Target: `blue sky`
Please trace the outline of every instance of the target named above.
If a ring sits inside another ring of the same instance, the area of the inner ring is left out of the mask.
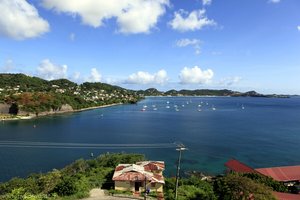
[[[100,81],[133,89],[145,89],[151,87],[155,87],[161,90],[178,89],[220,89],[224,88],[241,91],[255,90],[262,93],[279,93],[300,94],[300,0],[294,0],[112,0],[6,0],[0,0],[0,73],[22,73],[47,79],[67,78],[79,83],[86,81],[96,82]]]

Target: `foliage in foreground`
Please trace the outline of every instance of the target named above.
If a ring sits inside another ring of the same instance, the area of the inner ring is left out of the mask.
[[[178,194],[178,199],[181,200],[253,200],[251,199],[260,200],[275,200],[275,198],[272,194],[272,189],[261,182],[265,181],[264,177],[259,177],[255,175],[246,174],[229,174],[223,177],[219,177],[212,181],[203,181],[196,177],[192,175],[190,178],[180,179],[179,183]],[[174,199],[175,190],[175,178],[167,178],[164,191],[165,191],[165,199],[170,200]],[[272,182],[272,184],[280,184],[273,180],[268,179],[268,183]],[[244,176],[251,176],[254,180],[253,180]],[[259,180],[255,180],[256,179],[261,179]]]
[[[178,199],[181,200],[191,200],[195,199],[199,200],[203,199],[208,200],[216,200],[216,197],[214,193],[212,184],[206,181],[203,181],[198,178],[194,176],[189,177],[191,178],[180,179],[180,182],[178,190]],[[164,192],[165,190],[165,198],[166,200],[170,200],[174,199],[175,190],[175,178],[167,178],[166,180],[165,187]]]
[[[145,159],[144,155],[138,154],[120,154],[122,153],[110,154],[107,153],[94,159],[88,160],[80,159],[60,170],[55,169],[45,174],[33,174],[25,179],[19,178],[14,178],[7,182],[0,184],[0,200],[68,200],[79,199],[87,196],[90,189],[98,187],[112,191],[113,187],[112,177],[115,167],[120,163],[134,163]],[[280,183],[272,179],[256,174],[229,174],[223,177],[219,177],[211,181],[204,181],[195,176],[180,179],[178,191],[178,199],[181,200],[270,200],[276,199],[272,196],[272,189],[276,191],[286,191],[286,187]],[[175,178],[165,178],[164,196],[166,200],[170,200],[174,199],[175,190]]]
[[[111,181],[115,166],[120,163],[133,163],[145,160],[144,155],[138,154],[123,154],[117,153],[115,154],[107,154],[101,155],[95,159],[87,160],[80,159],[60,170],[53,169],[53,171],[43,174],[31,174],[27,179],[18,178],[14,178],[7,182],[0,184],[0,200],[36,200],[59,199],[76,199],[86,197],[91,188],[99,187],[103,187],[106,189],[111,189],[113,185]]]
[[[254,173],[243,173],[245,174],[241,174],[241,176],[249,178],[253,180],[258,183],[260,183],[271,188],[275,191],[280,192],[288,192],[288,187],[286,186],[282,183],[277,181],[270,177],[264,176],[260,174]]]
[[[214,189],[216,194],[218,194],[218,199],[229,200],[244,200],[242,199],[249,200],[247,199],[252,200],[252,199],[259,200],[273,200],[277,199],[271,194],[272,190],[268,187],[262,184],[258,183],[254,181],[249,178],[241,176],[237,174],[228,174],[228,175],[222,178],[217,179],[214,184]]]

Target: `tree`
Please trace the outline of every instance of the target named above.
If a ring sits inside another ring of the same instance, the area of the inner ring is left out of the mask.
[[[270,188],[258,183],[256,183],[252,180],[246,177],[243,177],[236,174],[229,174],[224,177],[219,179],[215,181],[214,188],[215,192],[218,196],[218,199],[227,200],[275,200],[275,198],[272,194]]]
[[[14,103],[10,106],[9,110],[9,114],[17,115],[19,111],[19,108],[17,104],[15,103]]]

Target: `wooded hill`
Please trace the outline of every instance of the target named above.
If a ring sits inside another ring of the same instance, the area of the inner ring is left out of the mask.
[[[32,113],[38,113],[53,110],[60,110],[63,105],[70,105],[74,110],[91,107],[117,103],[134,103],[143,97],[138,95],[137,95],[135,91],[125,89],[120,87],[102,83],[90,83],[86,82],[82,84],[77,84],[66,79],[62,79],[47,81],[37,77],[32,77],[21,74],[0,74],[0,103],[5,103],[11,105],[15,105],[16,109],[12,109],[12,114],[17,114],[19,109]]]
[[[225,89],[221,90],[200,89],[194,90],[171,90],[164,92],[159,91],[153,87],[146,90],[140,90],[136,91],[126,89],[121,87],[99,82],[95,83],[86,82],[81,84],[78,84],[66,79],[61,79],[49,81],[37,77],[33,77],[22,74],[0,74],[0,103],[4,103],[13,106],[10,110],[10,114],[16,114],[20,111],[38,114],[38,113],[50,111],[59,111],[63,105],[68,105],[74,110],[116,103],[135,103],[146,96],[222,96],[245,97],[290,97],[285,95],[265,95],[252,91],[243,93]]]

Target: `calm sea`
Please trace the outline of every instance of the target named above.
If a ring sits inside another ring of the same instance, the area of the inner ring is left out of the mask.
[[[195,170],[210,174],[224,173],[224,163],[231,158],[236,158],[255,168],[288,165],[300,165],[300,98],[281,99],[277,98],[241,98],[219,97],[149,97],[135,105],[123,105],[81,112],[62,115],[42,117],[37,119],[18,121],[0,122],[0,142],[9,141],[71,143],[128,144],[152,144],[181,142],[189,149],[183,153],[182,166],[183,171]],[[164,160],[166,164],[166,174],[174,177],[176,168],[175,164],[179,153],[173,148],[99,149],[73,148],[34,148],[4,147],[0,145],[0,181],[5,181],[15,176],[24,177],[32,173],[46,172],[54,168],[60,168],[73,161],[80,158],[89,158],[92,153],[96,155],[107,152],[133,152],[145,154],[148,159],[157,160]]]

